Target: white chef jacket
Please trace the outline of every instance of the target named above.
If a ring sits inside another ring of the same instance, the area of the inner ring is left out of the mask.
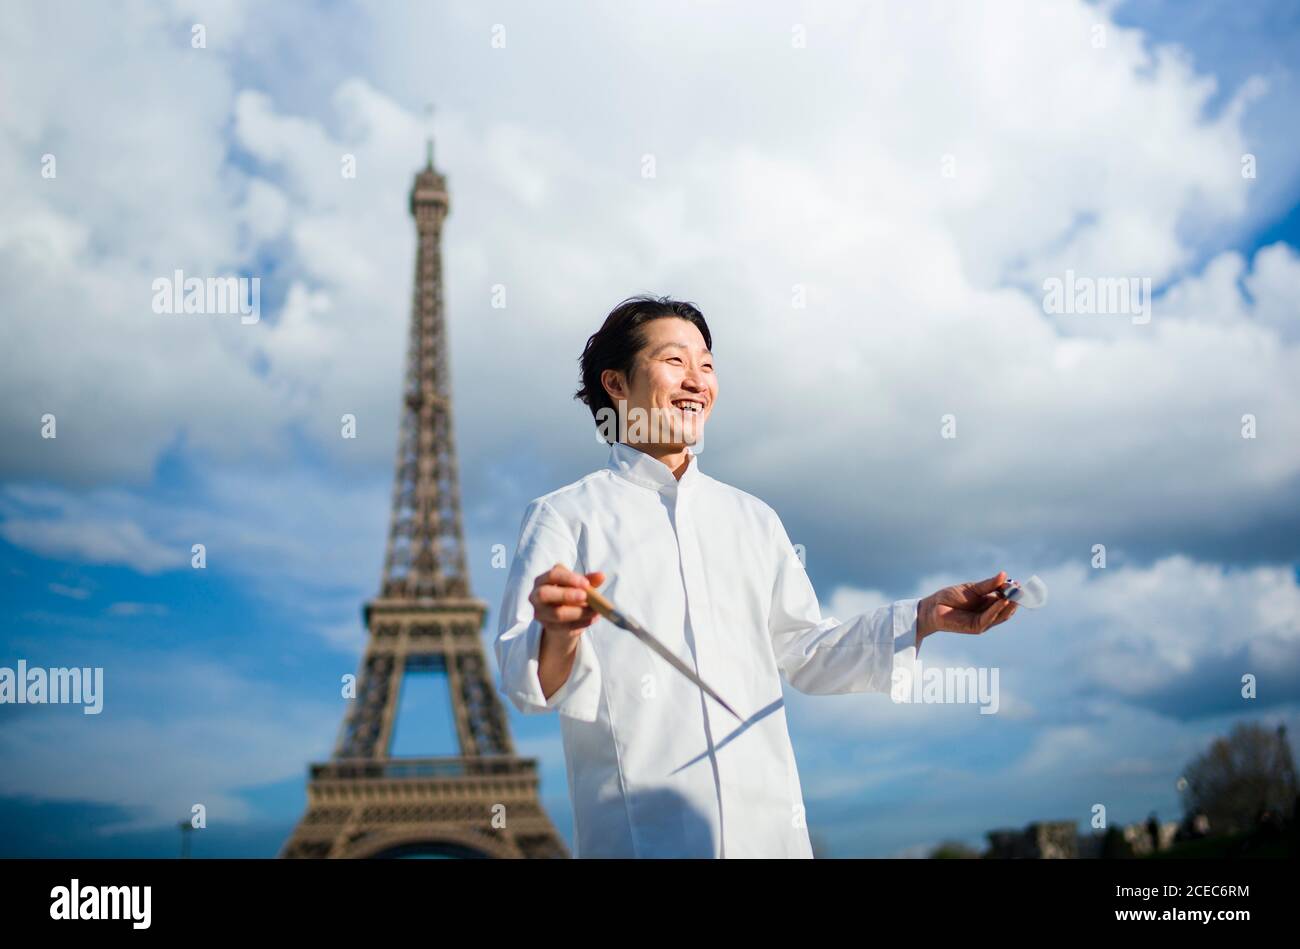
[[[614,443],[606,467],[529,503],[507,582],[495,645],[503,693],[524,713],[560,712],[577,857],[812,857],[799,778],[787,729],[780,675],[801,692],[821,694],[873,691],[889,693],[893,669],[914,661],[918,599],[901,600],[846,620],[821,616],[817,596],[779,518],[766,502],[702,473],[693,452],[680,481],[666,464],[628,444]],[[599,617],[581,635],[570,675],[547,701],[537,673],[541,630],[528,599],[536,577],[558,563],[584,573],[601,570],[607,578],[599,590],[669,648],[741,714],[743,725],[630,633]]]

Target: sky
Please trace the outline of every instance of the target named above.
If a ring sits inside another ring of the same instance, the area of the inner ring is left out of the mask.
[[[642,291],[693,300],[709,320],[719,386],[700,469],[769,503],[799,545],[825,614],[841,618],[998,571],[1044,578],[1051,601],[978,638],[936,633],[920,654],[924,664],[998,668],[1000,707],[895,704],[884,694],[813,696],[784,690],[812,836],[830,857],[917,855],[945,839],[982,847],[986,831],[1042,820],[1088,820],[1099,802],[1113,823],[1179,818],[1181,769],[1237,722],[1300,726],[1300,138],[1296,134],[1300,16],[1290,3],[692,3],[173,3],[15,3],[0,23],[0,603],[0,665],[103,667],[104,709],[0,704],[0,856],[173,856],[195,802],[209,815],[193,856],[274,856],[304,810],[307,764],[328,758],[345,709],[339,678],[355,672],[366,641],[360,605],[377,592],[388,520],[415,246],[407,196],[430,135],[452,202],[444,237],[444,291],[470,582],[491,609],[482,635],[489,656],[507,571],[493,551],[513,549],[526,503],[607,463],[586,407],[573,399],[582,344],[618,300]],[[155,313],[153,282],[184,275],[259,277],[261,315]],[[506,703],[519,753],[539,759],[543,803],[566,839],[572,831],[558,718],[520,715]],[[1068,274],[1149,285],[1149,314],[1054,312],[1044,289]],[[399,753],[446,752],[445,691],[420,681],[403,698]]]

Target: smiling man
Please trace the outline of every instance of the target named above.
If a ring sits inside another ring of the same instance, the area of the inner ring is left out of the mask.
[[[709,328],[695,305],[642,295],[621,302],[588,340],[581,358],[582,386],[578,392],[611,445],[607,466],[528,504],[504,596],[496,648],[504,693],[524,713],[560,713],[578,857],[811,857],[802,793],[783,708],[781,677],[804,693],[890,692],[895,665],[910,664],[926,635],[942,630],[977,634],[1011,617],[1017,606],[996,594],[1006,574],[946,588],[924,598],[900,600],[844,621],[822,615],[811,583],[779,518],[766,502],[702,473],[695,450],[720,395]],[[595,587],[660,640],[735,707],[745,721],[739,722],[630,633],[599,617],[587,603],[586,590]]]

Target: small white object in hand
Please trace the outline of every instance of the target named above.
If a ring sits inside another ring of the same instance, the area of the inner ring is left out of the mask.
[[[1022,583],[1012,580],[1007,580],[997,592],[1006,599],[1011,600],[1020,606],[1033,609],[1041,608],[1047,601],[1047,586],[1037,575],[1033,575]]]

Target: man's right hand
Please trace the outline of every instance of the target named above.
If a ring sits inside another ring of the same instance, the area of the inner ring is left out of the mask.
[[[582,631],[593,623],[598,614],[587,603],[585,590],[602,585],[605,579],[604,573],[597,571],[582,575],[558,563],[554,567],[535,578],[534,587],[528,598],[534,609],[534,619],[542,625],[542,635],[539,650],[539,678],[545,695],[548,699],[567,679]]]

